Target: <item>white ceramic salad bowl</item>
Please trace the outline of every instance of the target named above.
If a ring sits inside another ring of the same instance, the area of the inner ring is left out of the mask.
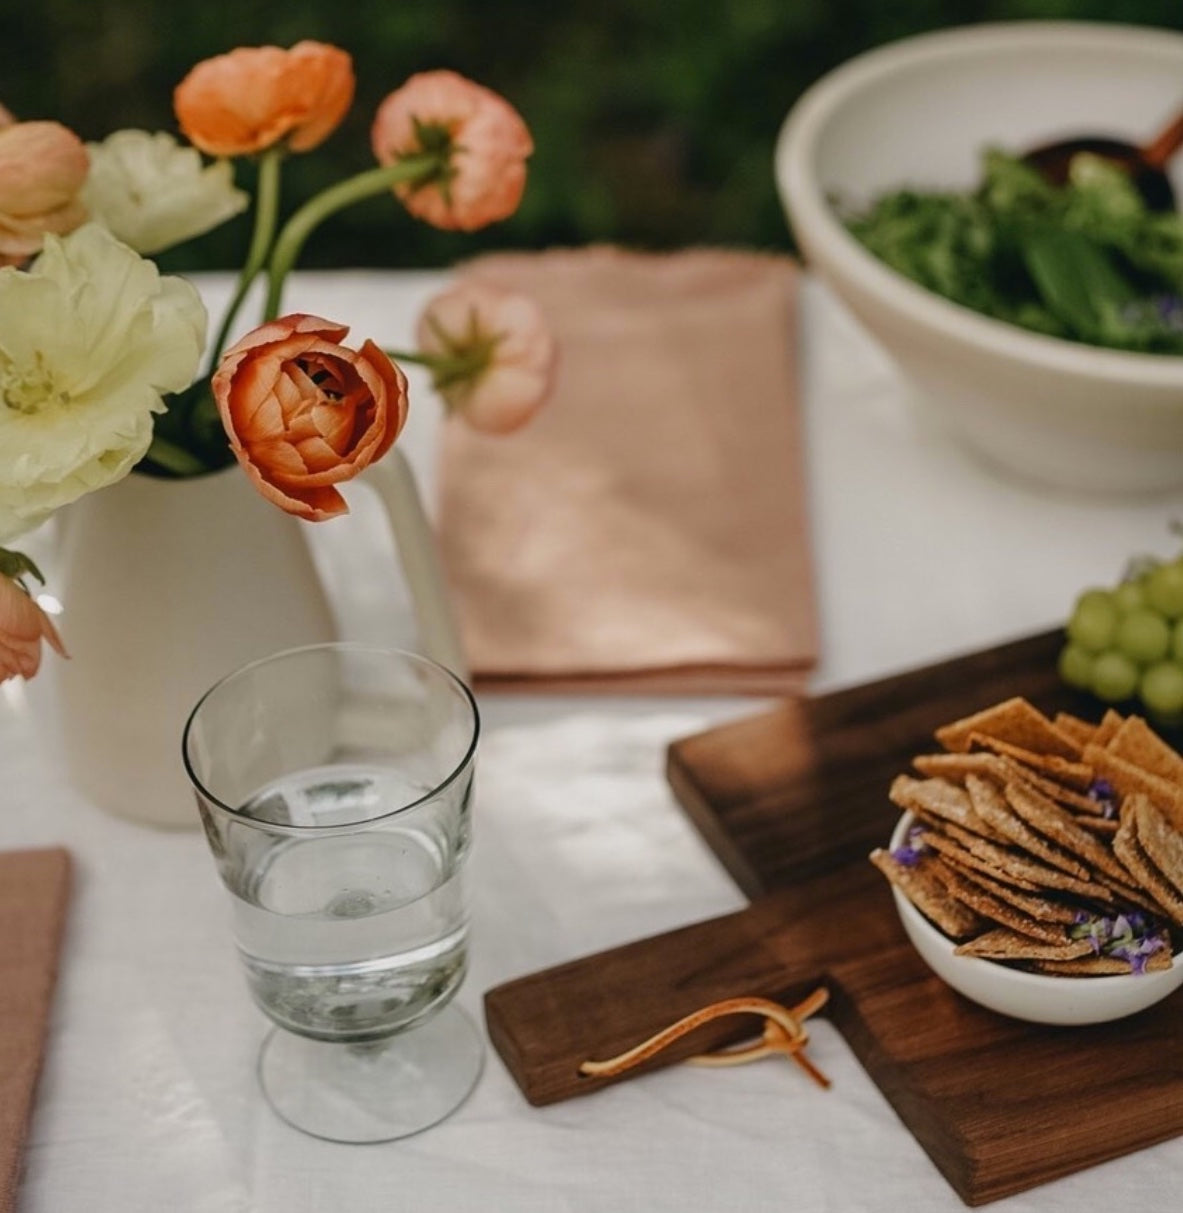
[[[923,401],[979,454],[1030,481],[1092,493],[1152,493],[1183,486],[1183,357],[1107,350],[1040,335],[970,311],[917,286],[877,260],[848,233],[834,205],[861,208],[880,195],[907,185],[928,189],[971,189],[979,179],[981,150],[991,144],[1018,153],[1053,139],[1091,133],[1139,142],[1149,137],[1183,104],[1183,34],[1111,24],[1021,22],[962,28],[908,39],[864,54],[827,75],[800,98],[782,128],[776,154],[776,181],[805,260],[890,352]],[[1183,153],[1171,173],[1178,195],[1183,196]]]

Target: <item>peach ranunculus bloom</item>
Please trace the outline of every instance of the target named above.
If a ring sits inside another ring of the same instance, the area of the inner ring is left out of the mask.
[[[17,675],[31,679],[40,667],[43,640],[47,640],[59,655],[66,656],[66,650],[54,625],[44,611],[16,581],[7,576],[0,575],[0,682]]]
[[[533,150],[533,141],[521,116],[502,96],[449,70],[418,73],[385,98],[377,110],[371,133],[372,148],[378,161],[385,165],[432,152],[439,154],[440,166],[423,180],[397,183],[393,189],[410,213],[440,229],[471,231],[512,215],[520,201],[526,181],[526,161]]]
[[[71,131],[54,121],[29,121],[0,126],[0,265],[21,263],[41,250],[45,233],[66,234],[81,226],[88,216],[79,196],[88,175],[89,157],[83,142]]]
[[[15,124],[17,120],[11,112],[2,104],[0,104],[0,129]]]
[[[304,40],[289,49],[270,46],[242,48],[199,62],[174,90],[174,108],[183,133],[200,150],[212,156],[236,156],[254,154],[285,140],[289,149],[299,153],[316,147],[337,128],[353,100],[355,84],[351,55],[335,46]]]
[[[321,521],[349,511],[335,485],[348,481],[388,451],[404,425],[408,411],[407,382],[401,370],[370,340],[357,352],[340,345],[349,328],[314,316],[294,314],[263,324],[226,351],[212,379],[213,393],[234,454],[261,495],[288,512],[311,521]]]
[[[491,434],[505,434],[526,424],[545,402],[553,386],[557,361],[557,345],[537,304],[531,298],[473,281],[462,281],[429,301],[419,320],[417,336],[420,353],[428,356],[436,387],[449,407],[474,429]]]

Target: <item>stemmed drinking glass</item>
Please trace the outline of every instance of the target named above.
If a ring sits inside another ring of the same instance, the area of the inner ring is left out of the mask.
[[[196,705],[184,730],[183,755],[215,862],[232,902],[234,931],[251,994],[276,1026],[262,1046],[258,1073],[267,1098],[282,1119],[315,1136],[349,1143],[391,1140],[426,1128],[454,1111],[480,1076],[484,1044],[470,1020],[451,1002],[465,975],[468,924],[462,879],[469,846],[472,778],[479,726],[476,705],[467,688],[446,669],[416,654],[348,644],[325,644],[288,651],[250,664],[218,682]]]

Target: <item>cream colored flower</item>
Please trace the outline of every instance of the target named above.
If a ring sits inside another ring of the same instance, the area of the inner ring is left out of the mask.
[[[115,132],[100,143],[87,144],[91,168],[81,196],[91,218],[107,227],[116,237],[142,254],[154,254],[212,229],[247,208],[249,194],[234,187],[232,164],[222,159],[206,166],[196,148],[179,145],[169,133],[128,129]]]
[[[36,525],[61,506],[123,477],[146,452],[152,437],[152,414],[165,409],[161,394],[183,390],[194,379],[204,344],[206,315],[195,289],[182,279],[160,276],[154,264],[141,258],[98,225],[88,223],[67,237],[46,236],[45,249],[27,272],[0,267],[0,469],[0,543]]]

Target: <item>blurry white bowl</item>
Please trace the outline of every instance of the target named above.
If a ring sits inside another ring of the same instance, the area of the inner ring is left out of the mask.
[[[1035,334],[956,305],[913,283],[878,261],[847,232],[829,199],[860,209],[880,194],[908,186],[935,189],[969,189],[980,179],[980,152],[989,144],[1019,153],[1053,139],[1088,133],[1144,142],[1183,105],[1183,34],[1109,24],[1023,22],[963,28],[911,38],[861,55],[828,74],[801,97],[781,129],[775,165],[778,188],[806,261],[893,355],[903,373],[951,427],[988,459],[1040,483],[1104,493],[1149,493],[1183,485],[1183,357],[1111,351]],[[1183,200],[1183,152],[1171,177]]]
[[[1044,1024],[1075,1026],[1111,1021],[1136,1013],[1162,1000],[1183,984],[1183,953],[1175,954],[1171,969],[1138,974],[1084,977],[1036,974],[984,959],[954,954],[956,945],[916,909],[893,885],[892,891],[904,930],[924,961],[938,977],[967,998],[990,1009],[1015,1018]],[[892,850],[904,845],[908,828],[915,823],[912,814],[903,814],[889,842]]]

